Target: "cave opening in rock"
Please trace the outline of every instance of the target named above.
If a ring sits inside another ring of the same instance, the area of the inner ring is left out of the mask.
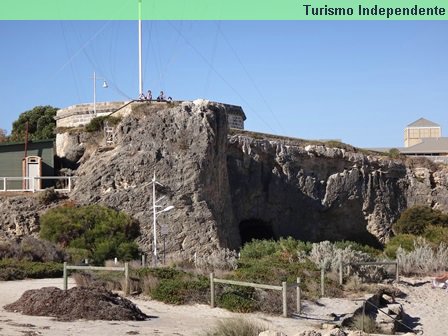
[[[276,239],[273,230],[272,225],[262,220],[258,219],[250,219],[242,221],[239,225],[240,233],[242,246],[247,243],[254,239],[263,240],[267,240]]]

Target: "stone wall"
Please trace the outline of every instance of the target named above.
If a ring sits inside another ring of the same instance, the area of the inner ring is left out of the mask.
[[[94,116],[95,118],[93,104],[78,104],[80,105],[75,105],[62,109],[58,110],[55,119],[57,128],[62,128],[77,127],[85,125],[89,123]],[[96,116],[104,116],[116,111],[129,102],[101,102],[96,104]],[[130,105],[117,112],[117,115],[127,115],[131,110]]]
[[[57,128],[66,128],[83,126],[89,123],[94,116],[94,111],[93,104],[79,104],[58,110],[55,119]],[[117,112],[112,115],[122,117],[128,115],[132,110],[133,105],[141,104],[164,105],[171,104],[166,102],[148,101],[135,101],[134,103],[128,102],[104,102],[96,103],[96,116],[106,116],[113,112]],[[221,104],[226,106],[226,112],[228,115],[229,128],[244,129],[244,121],[246,117],[241,107],[228,104]],[[173,104],[179,104],[183,102],[173,102]]]

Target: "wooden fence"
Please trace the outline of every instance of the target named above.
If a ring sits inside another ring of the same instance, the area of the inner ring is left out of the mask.
[[[129,293],[130,289],[129,282],[129,264],[126,262],[123,267],[107,267],[85,266],[75,266],[69,265],[68,266],[66,262],[64,262],[63,273],[63,289],[67,291],[68,285],[68,270],[81,270],[86,271],[90,270],[97,271],[117,271],[124,272],[125,274],[125,284],[124,293],[126,297]]]
[[[399,282],[399,267],[398,260],[393,261],[373,262],[363,262],[343,264],[341,260],[339,263],[339,273],[339,284],[342,285],[343,283],[343,275],[344,277],[343,270],[344,266],[348,267],[347,268],[347,275],[350,275],[350,266],[378,266],[391,265],[395,265],[395,278],[396,282]],[[325,294],[325,267],[321,267],[321,296],[323,297]]]
[[[234,285],[241,286],[257,288],[275,290],[282,291],[283,318],[288,316],[287,307],[287,288],[296,288],[296,297],[297,313],[300,314],[301,312],[301,299],[300,278],[297,278],[297,283],[289,284],[283,281],[281,286],[268,285],[237,281],[214,278],[214,274],[210,272],[210,282],[211,302],[210,304],[212,308],[215,307],[215,283]]]

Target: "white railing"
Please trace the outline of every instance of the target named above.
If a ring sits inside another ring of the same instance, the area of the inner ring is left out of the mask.
[[[41,180],[47,180],[60,181],[59,185],[55,182],[55,191],[62,192],[70,192],[73,187],[73,182],[76,177],[72,176],[47,176],[43,177],[0,177],[0,192],[31,192],[42,191],[46,189],[41,186],[42,185]],[[14,186],[8,185],[8,182],[16,182]],[[19,188],[16,186],[20,184]]]

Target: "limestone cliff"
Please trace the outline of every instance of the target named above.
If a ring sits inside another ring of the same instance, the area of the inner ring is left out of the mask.
[[[117,146],[111,151],[93,153],[78,169],[75,189],[71,196],[76,201],[85,204],[100,202],[132,214],[140,223],[144,234],[140,242],[142,246],[149,249],[152,243],[152,188],[150,183],[155,172],[157,180],[166,186],[157,188],[157,197],[166,196],[161,205],[175,205],[175,210],[159,215],[158,223],[168,224],[170,229],[167,241],[167,249],[171,251],[194,251],[201,252],[220,246],[230,246],[238,236],[233,218],[226,165],[227,121],[224,107],[218,104],[208,105],[203,102],[195,103],[185,103],[180,106],[168,105],[168,108],[160,110],[147,105],[139,105],[133,113],[122,121],[116,130]]]
[[[152,248],[152,189],[151,182],[154,171],[158,181],[166,186],[157,188],[157,197],[165,196],[160,205],[174,205],[176,209],[158,216],[158,223],[170,225],[166,241],[168,251],[185,252],[190,255],[196,252],[201,253],[219,247],[237,248],[252,238],[276,238],[289,235],[302,240],[347,239],[377,244],[385,241],[391,236],[391,225],[405,208],[417,204],[425,204],[448,212],[448,180],[447,169],[416,160],[406,162],[366,154],[352,148],[333,148],[329,145],[308,143],[303,141],[242,132],[229,134],[225,105],[197,101],[156,107],[149,104],[137,104],[131,113],[115,128],[116,146],[109,151],[101,151],[84,136],[66,137],[76,152],[66,156],[80,158],[76,186],[69,198],[81,204],[102,203],[130,214],[140,222],[143,234],[139,244],[148,251]],[[5,209],[0,203],[0,210]]]

